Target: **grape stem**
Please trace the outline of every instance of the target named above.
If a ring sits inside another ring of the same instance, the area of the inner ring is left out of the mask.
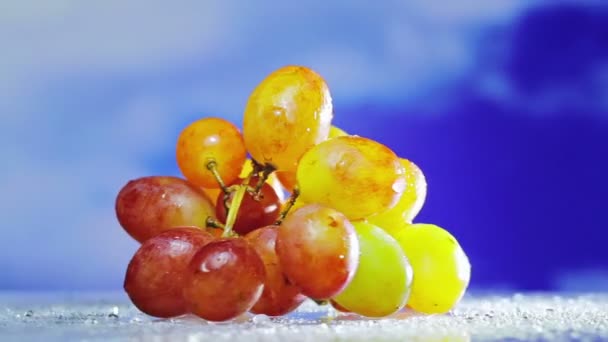
[[[248,186],[245,184],[240,184],[235,194],[232,202],[229,209],[228,214],[224,228],[223,237],[228,237],[232,235],[232,228],[236,220],[237,215],[245,194],[247,192]]]
[[[262,168],[261,166],[262,175],[263,176],[259,177],[258,181],[254,190],[254,191],[256,195],[260,193],[262,187],[267,180],[271,173],[275,171],[276,169],[273,165],[269,164],[265,164]],[[257,163],[258,162],[253,162],[255,163],[260,167]]]
[[[279,216],[279,218],[275,223],[276,225],[280,225],[294,205],[300,193],[299,188],[296,186],[293,190],[290,197],[288,202],[285,207],[281,212]]]
[[[224,231],[221,237],[228,237],[232,235],[232,229],[236,220],[239,210],[245,194],[246,194],[250,187],[249,186],[250,179],[259,172],[259,164],[252,160],[253,166],[253,170],[245,179],[242,183],[236,186],[236,192],[228,210],[228,214],[226,219],[226,223],[224,227]],[[234,186],[230,186],[232,192]]]
[[[224,229],[224,224],[223,224],[212,217],[210,216],[208,216],[205,221],[206,227]]]
[[[207,164],[206,166],[208,170],[212,173],[214,177],[221,189],[225,194],[229,194],[229,190],[222,179],[217,169],[217,162],[214,160],[210,160]]]

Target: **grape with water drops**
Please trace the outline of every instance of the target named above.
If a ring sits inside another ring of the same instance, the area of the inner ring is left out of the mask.
[[[153,176],[151,177],[144,177],[130,181],[122,188],[117,197],[115,205],[116,215],[119,222],[126,232],[136,240],[142,242],[166,230],[176,226],[190,226],[205,227],[206,217],[215,216],[215,209],[210,200],[202,190],[182,179],[176,177],[162,176]]]
[[[215,118],[205,118],[192,123],[181,132],[177,144],[176,153],[178,166],[186,178],[191,182],[201,187],[214,188],[222,187],[215,177],[219,176],[225,182],[232,182],[237,179],[246,160],[246,151],[242,137],[238,129],[231,123],[223,119]],[[215,169],[217,176],[213,173],[208,169]]]
[[[182,295],[187,267],[193,255],[202,247],[213,240],[212,236],[206,232],[196,227],[175,227],[156,236],[144,242],[133,257],[128,266],[124,283],[124,288],[133,303],[142,311],[150,315],[158,317],[173,317],[186,314],[188,311]]]
[[[257,303],[252,307],[251,312],[258,314],[265,314],[271,316],[278,316],[286,314],[292,311],[300,305],[306,298],[301,292],[299,288],[288,281],[284,275],[275,249],[277,234],[277,226],[268,226],[251,232],[245,236],[246,240],[251,244],[261,257],[264,263],[266,274],[263,293]]]
[[[369,139],[355,136],[341,136],[326,141],[314,147],[306,152],[300,161],[297,172],[297,183],[300,189],[302,199],[307,203],[320,203],[338,210],[352,220],[362,219],[374,214],[385,211],[395,206],[406,187],[405,171],[398,158],[388,147]]]
[[[186,271],[183,289],[183,297],[190,312],[202,318],[212,321],[223,321],[235,318],[251,309],[261,296],[265,277],[265,271],[263,261],[253,247],[242,238],[229,238],[210,242],[197,251],[192,258]]]
[[[417,165],[410,161],[402,158],[400,161],[405,171],[406,182],[407,186],[396,205],[390,209],[368,218],[368,221],[381,227],[389,226],[393,227],[398,226],[404,227],[412,223],[413,219],[418,215],[425,201],[426,197],[427,186],[425,176]]]
[[[192,314],[209,321],[230,321],[248,312],[276,316],[288,314],[309,298],[321,303],[328,303],[351,320],[360,315],[377,318],[391,315],[406,306],[420,313],[433,314],[451,311],[463,296],[470,281],[470,263],[462,248],[450,233],[434,225],[412,223],[424,204],[427,192],[425,174],[410,160],[398,157],[389,147],[370,139],[349,134],[332,124],[333,106],[328,86],[320,75],[308,67],[286,66],[271,73],[258,84],[250,95],[243,113],[243,133],[232,123],[220,118],[200,118],[189,125],[177,136],[176,153],[177,165],[186,179],[170,176],[149,176],[130,181],[119,191],[115,205],[117,219],[126,232],[142,244],[127,267],[124,288],[134,305],[146,314],[163,318]]]
[[[330,130],[333,113],[332,101],[328,86],[320,75],[308,68],[301,66],[286,66],[275,71],[263,80],[254,90],[248,100],[244,114],[243,128],[244,138],[247,149],[254,159],[261,163],[268,163],[283,171],[295,172],[298,161],[304,152],[315,145],[327,139]]]
[[[344,215],[333,209],[316,204],[311,204],[300,208],[286,218],[278,229],[276,245],[277,254],[282,268],[290,282],[302,289],[302,293],[314,299],[325,299],[333,297],[342,291],[349,283],[353,276],[359,260],[359,241],[352,225]]]

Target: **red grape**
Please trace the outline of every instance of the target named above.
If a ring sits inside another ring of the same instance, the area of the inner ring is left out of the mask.
[[[264,263],[266,274],[264,285],[264,290],[260,298],[250,311],[257,314],[265,314],[271,316],[278,316],[286,314],[292,311],[304,301],[306,297],[302,295],[299,289],[288,282],[283,273],[275,249],[275,243],[277,235],[277,226],[269,226],[255,230],[248,234],[245,238],[255,249],[262,259]]]
[[[214,217],[215,213],[212,203],[203,191],[180,178],[167,176],[145,177],[130,181],[122,188],[117,197],[115,207],[117,217],[122,227],[137,241],[142,242],[172,227],[179,226],[194,226],[205,227],[206,218],[210,216]]]
[[[316,204],[310,204],[300,208],[288,216],[278,230],[276,249],[282,268],[291,283],[299,287],[305,295],[315,299],[325,299],[333,297],[348,285],[353,276],[358,264],[359,245],[355,230],[352,225],[343,214],[333,209]]]
[[[128,266],[124,283],[124,288],[134,305],[146,314],[157,317],[174,317],[187,313],[186,305],[182,296],[182,290],[184,282],[184,276],[191,258],[201,247],[213,240],[211,235],[196,227],[178,227],[162,233],[144,242],[133,257]]]
[[[278,219],[281,208],[280,200],[273,187],[267,183],[264,183],[258,198],[248,192],[245,195],[238,212],[236,220],[233,227],[234,231],[243,235],[248,233],[253,230],[272,224]],[[227,213],[224,204],[224,195],[223,193],[218,196],[216,203],[216,214],[218,219],[225,224]],[[259,177],[251,177],[249,185],[255,187],[258,182]],[[226,202],[230,205],[235,192],[232,192]],[[240,180],[237,184],[241,184],[245,180]]]
[[[253,247],[242,238],[231,238],[218,240],[210,243],[201,248],[193,257],[188,267],[185,285],[183,289],[183,296],[187,304],[189,311],[204,319],[212,321],[223,321],[232,319],[248,311],[255,304],[262,294],[265,276],[264,263]]]

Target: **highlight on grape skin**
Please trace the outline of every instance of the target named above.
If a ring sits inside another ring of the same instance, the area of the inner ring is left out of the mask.
[[[356,136],[341,136],[326,141],[308,150],[300,160],[297,172],[297,179],[302,199],[308,203],[320,203],[338,210],[353,220],[362,219],[374,214],[390,209],[396,204],[406,187],[405,171],[398,158],[388,147],[369,139]]]
[[[186,272],[183,290],[183,297],[190,312],[204,319],[211,321],[223,321],[235,318],[251,309],[261,296],[265,277],[265,271],[263,262],[255,250],[242,238],[231,238],[229,239],[222,239],[208,243],[193,256]]]
[[[124,288],[133,303],[142,311],[149,315],[166,318],[178,316],[188,313],[187,308],[182,296],[186,270],[193,255],[203,246],[213,240],[211,235],[197,227],[176,227],[145,241],[135,254],[129,264],[125,275]]]
[[[266,77],[254,90],[248,100],[244,114],[243,129],[245,144],[247,149],[254,159],[261,163],[268,163],[283,171],[295,172],[298,161],[304,152],[313,146],[323,141],[328,137],[333,116],[333,109],[331,96],[327,85],[321,76],[309,68],[301,66],[286,66],[275,71]]]
[[[404,168],[407,186],[396,205],[391,209],[369,217],[368,221],[381,227],[387,226],[392,227],[399,226],[404,227],[411,223],[421,210],[426,199],[427,187],[426,178],[418,166],[412,162],[404,158],[400,158],[400,162]]]
[[[236,233],[244,235],[256,229],[273,224],[278,218],[280,213],[281,205],[279,198],[272,186],[267,183],[263,183],[259,194],[255,196],[247,192],[241,204],[233,229]],[[224,201],[225,194],[219,193],[216,205],[216,216],[224,224],[227,217],[227,210],[226,205],[230,206],[232,199],[234,193],[230,193]],[[249,185],[254,187],[259,181],[258,177],[251,177]],[[241,184],[245,180],[239,180],[235,183]]]
[[[306,67],[287,66],[272,73],[259,84],[251,95],[245,109],[243,135],[234,124],[219,118],[203,118],[187,126],[177,137],[176,157],[178,167],[186,179],[168,176],[144,177],[131,181],[121,189],[116,200],[116,215],[124,230],[142,244],[127,269],[124,288],[132,301],[143,313],[164,318],[192,314],[209,321],[230,321],[248,312],[276,316],[288,314],[309,298],[332,306],[353,319],[362,316],[378,318],[393,314],[406,306],[420,313],[432,314],[450,312],[464,294],[470,280],[470,265],[465,253],[452,235],[437,226],[412,223],[424,204],[427,192],[425,175],[415,163],[398,156],[387,146],[370,139],[349,134],[332,124],[333,108],[328,87],[320,75]]]
[[[284,275],[275,249],[278,227],[276,226],[268,226],[252,231],[244,237],[253,247],[258,252],[264,263],[266,274],[263,293],[257,303],[252,307],[251,312],[257,314],[265,314],[269,316],[280,316],[289,313],[298,307],[306,298],[301,292],[299,288],[288,282]]]
[[[184,180],[176,177],[166,176],[144,177],[129,181],[120,191],[117,197],[115,205],[116,214],[119,222],[126,232],[136,240],[142,242],[174,226],[193,226],[204,227],[208,216],[215,217],[215,208],[203,191]]]
[[[401,246],[411,263],[415,275],[412,286],[412,292],[407,305],[418,312],[431,314],[445,313],[452,309],[460,300],[465,292],[470,280],[471,268],[468,258],[455,238],[447,231],[435,225],[427,224],[414,224],[402,229],[388,230]]]
[[[215,118],[205,118],[192,123],[181,132],[177,142],[176,154],[178,166],[186,178],[191,182],[199,186],[209,188],[215,188],[220,187],[213,174],[208,172],[209,162],[215,162],[214,166],[224,182],[230,183],[237,179],[246,160],[246,151],[241,133],[233,124],[223,119]]]
[[[335,296],[349,284],[353,276],[359,260],[359,243],[353,226],[344,215],[333,209],[316,204],[310,204],[299,209],[287,217],[278,230],[276,249],[282,267],[289,281],[300,288],[303,294],[315,299],[326,299]]]
[[[355,222],[354,225],[360,245],[359,265],[351,282],[340,294],[332,299],[341,307],[349,311],[370,317],[384,317],[396,312],[404,307],[410,294],[412,279],[412,268],[398,242],[382,229],[366,222]]]

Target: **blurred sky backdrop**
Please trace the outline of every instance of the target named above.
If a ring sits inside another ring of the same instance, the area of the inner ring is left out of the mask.
[[[0,0],[0,212],[0,289],[41,290],[120,290],[126,266],[137,245],[116,222],[113,205],[117,192],[130,179],[146,175],[179,174],[173,154],[177,135],[186,124],[203,116],[222,116],[240,125],[244,105],[251,90],[271,71],[286,64],[304,64],[323,74],[333,94],[336,124],[349,132],[377,139],[418,164],[427,176],[430,194],[418,221],[441,224],[459,239],[473,264],[472,289],[531,290],[608,290],[608,3],[604,1],[315,1],[304,2],[236,1],[38,1]]]

